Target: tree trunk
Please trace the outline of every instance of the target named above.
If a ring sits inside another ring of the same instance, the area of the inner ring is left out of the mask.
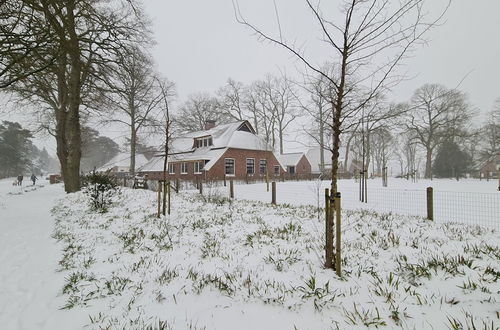
[[[137,133],[135,128],[135,124],[136,123],[132,122],[131,130],[130,149],[130,168],[129,172],[132,177],[135,177],[135,172],[136,152],[136,145]]]
[[[283,129],[281,123],[279,126],[279,131],[280,147],[280,154],[283,154],[284,153],[283,140]]]
[[[427,148],[426,151],[426,159],[425,178],[427,179],[431,179],[432,181],[432,150],[431,148]]]

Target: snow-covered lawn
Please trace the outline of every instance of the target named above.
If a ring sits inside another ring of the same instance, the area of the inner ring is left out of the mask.
[[[343,278],[338,278],[333,271],[322,268],[324,226],[322,212],[313,206],[270,205],[260,202],[222,199],[217,189],[206,190],[205,197],[189,192],[173,194],[172,215],[156,219],[155,193],[148,191],[122,189],[108,213],[89,212],[87,197],[81,193],[67,195],[53,210],[56,223],[54,236],[63,246],[57,270],[66,277],[59,290],[64,292],[66,309],[89,314],[88,322],[89,328],[138,329],[148,326],[164,329],[337,329],[375,327],[414,329],[446,329],[461,324],[465,329],[473,323],[479,329],[497,329],[500,325],[500,234],[486,227],[433,223],[418,217],[374,213],[370,211],[343,211]]]
[[[338,184],[342,197],[342,208],[351,210],[366,209],[381,212],[390,212],[403,215],[427,216],[426,187],[434,187],[434,218],[437,223],[450,222],[457,222],[487,226],[500,230],[500,191],[498,191],[498,180],[481,180],[470,179],[457,181],[448,179],[422,180],[414,182],[403,179],[389,178],[389,186],[384,188],[380,179],[368,179],[368,203],[360,203],[359,198],[359,184],[353,180],[339,180]],[[322,207],[324,203],[324,189],[330,187],[330,181],[297,181],[277,182],[277,202],[295,205],[309,205]],[[271,202],[271,192],[267,190],[266,183],[256,183],[254,184],[235,184],[234,190],[236,199]],[[207,188],[219,190],[222,195],[229,196],[229,188],[220,185],[216,188]]]
[[[45,329],[49,330],[60,329],[77,329],[84,325],[87,320],[87,313],[79,313],[75,311],[62,311],[58,309],[64,305],[65,299],[60,292],[64,281],[64,274],[55,272],[60,258],[60,248],[51,236],[54,228],[54,222],[50,211],[56,199],[64,197],[64,193],[60,185],[43,187],[44,183],[33,186],[24,184],[22,187],[12,186],[13,179],[0,180],[0,329],[10,330],[15,329]]]

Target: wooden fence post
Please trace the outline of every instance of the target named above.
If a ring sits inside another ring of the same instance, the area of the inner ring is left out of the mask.
[[[234,184],[232,178],[229,183],[230,183],[230,198],[233,199],[234,199]]]
[[[168,198],[168,207],[167,212],[170,216],[171,206],[171,183],[169,180],[168,185],[168,194],[167,192]]]
[[[330,202],[330,198],[329,189],[325,187],[325,267],[331,268],[329,267],[332,267],[328,265],[328,261],[330,257],[329,244],[329,220]]]
[[[161,192],[162,190],[161,181],[158,180],[157,183],[157,193],[158,199],[157,204],[157,217],[160,217],[161,213]]]
[[[274,180],[271,185],[272,187],[272,202],[270,202],[274,205],[276,205],[276,183]]]
[[[180,181],[178,177],[176,180],[176,185],[175,192],[178,193],[179,193],[180,183]]]
[[[333,231],[334,223],[333,224],[334,210],[335,202],[333,193],[334,192],[330,191],[328,197],[328,203],[327,201],[328,210],[326,213],[327,217],[325,221],[325,233],[326,237],[325,246],[325,268],[334,268],[333,262],[334,252],[334,235]]]
[[[337,191],[335,198],[336,222],[336,239],[335,258],[336,272],[339,277],[341,276],[341,193]]]
[[[428,187],[427,190],[427,219],[430,220],[434,220],[433,213],[433,189],[432,187]]]
[[[226,175],[225,173],[223,178],[224,182],[224,187],[226,187]]]
[[[200,179],[199,186],[199,192],[202,196],[203,192],[203,185],[201,180]]]
[[[165,217],[166,213],[166,203],[167,195],[166,197],[167,191],[166,182],[168,181],[164,180],[162,182],[163,199],[162,197],[162,213]]]

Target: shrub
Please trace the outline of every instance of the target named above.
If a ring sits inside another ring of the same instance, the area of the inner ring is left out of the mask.
[[[112,203],[112,198],[116,191],[118,185],[115,178],[109,175],[97,172],[93,172],[85,177],[85,181],[86,185],[83,190],[85,194],[89,197],[90,201],[90,205],[93,210],[104,213],[107,212],[108,208]]]

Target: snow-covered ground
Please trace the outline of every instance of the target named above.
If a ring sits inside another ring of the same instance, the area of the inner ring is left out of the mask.
[[[500,230],[500,191],[498,191],[498,180],[481,180],[470,179],[457,181],[448,179],[422,180],[414,182],[403,179],[389,178],[389,186],[384,188],[380,179],[368,179],[368,203],[359,202],[359,183],[352,180],[338,180],[338,186],[342,196],[342,208],[351,210],[366,209],[382,212],[390,212],[403,215],[427,216],[426,187],[434,187],[434,220],[439,223],[448,222],[457,222],[487,226]],[[277,202],[295,205],[308,205],[323,207],[325,188],[330,188],[330,181],[297,181],[277,182]],[[234,184],[235,198],[240,199],[267,202],[271,202],[271,192],[267,190],[266,183],[257,183],[253,184]],[[229,186],[223,187],[219,185],[215,189],[225,196],[229,196]]]
[[[418,217],[347,210],[343,211],[343,278],[323,268],[323,211],[316,208],[318,200],[322,204],[325,183],[278,183],[278,206],[247,200],[226,201],[222,197],[228,193],[225,187],[204,187],[204,198],[191,191],[173,195],[172,215],[156,219],[155,192],[123,189],[107,213],[98,213],[90,210],[87,196],[82,193],[65,195],[60,185],[13,187],[10,180],[0,180],[0,329],[142,329],[150,326],[155,329],[353,329],[378,326],[391,328],[424,329],[468,328],[473,323],[480,329],[497,329],[500,325],[500,233],[487,227],[430,222]],[[235,186],[236,198],[269,201],[270,197],[263,184]],[[462,181],[473,191],[494,194],[495,182]],[[344,202],[349,185],[357,195],[355,182],[340,181]],[[463,190],[455,181],[443,182],[444,190]],[[406,188],[420,192],[429,184],[420,182]],[[400,181],[399,193],[408,182]],[[388,182],[395,189],[397,180]]]
[[[79,329],[87,320],[87,314],[74,311],[60,311],[65,302],[65,298],[61,295],[64,282],[64,274],[56,272],[61,253],[60,247],[52,237],[54,226],[54,221],[50,211],[56,199],[65,196],[61,186],[43,186],[44,182],[35,186],[27,185],[26,180],[23,187],[12,186],[13,179],[0,180],[0,329]]]
[[[172,215],[156,219],[155,192],[124,189],[116,198],[108,213],[89,212],[88,197],[81,193],[68,195],[54,210],[56,221],[55,236],[64,247],[58,269],[67,276],[63,289],[68,310],[88,311],[90,328],[137,329],[153,326],[164,329],[346,329],[372,327],[415,329],[445,329],[460,325],[465,329],[473,323],[479,328],[496,329],[500,324],[500,236],[498,232],[484,227],[455,224],[436,224],[417,217],[373,213],[368,211],[343,211],[343,278],[338,278],[332,270],[323,269],[322,263],[323,219],[313,206],[268,205],[260,202],[223,200],[216,189],[206,189],[204,197],[188,192],[173,195]]]

